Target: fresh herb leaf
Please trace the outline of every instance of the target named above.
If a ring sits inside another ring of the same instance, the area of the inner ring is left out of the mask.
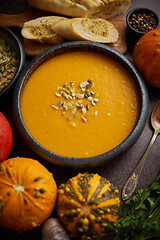
[[[132,199],[127,201],[123,203],[123,213],[121,217],[117,222],[117,225],[115,230],[116,234],[116,236],[114,240],[144,240],[148,239],[153,240],[160,240],[160,173],[148,189],[141,189],[137,191]]]

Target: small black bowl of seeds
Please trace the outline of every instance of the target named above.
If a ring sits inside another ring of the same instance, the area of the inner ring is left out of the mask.
[[[137,8],[132,10],[127,14],[126,19],[128,34],[131,40],[134,42],[138,41],[143,35],[150,31],[155,29],[159,27],[159,18],[157,14],[153,11],[149,9],[145,8]]]
[[[0,98],[6,94],[13,86],[17,79],[19,74],[23,68],[25,63],[25,55],[22,43],[21,42],[17,36],[9,29],[3,26],[0,26]]]

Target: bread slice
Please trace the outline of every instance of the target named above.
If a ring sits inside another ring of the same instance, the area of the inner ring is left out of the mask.
[[[68,16],[75,17],[81,17],[102,18],[107,19],[114,16],[118,15],[126,11],[128,8],[131,2],[131,0],[28,0],[28,2],[31,6],[39,9],[48,11]]]
[[[24,38],[34,40],[42,43],[51,44],[58,44],[63,42],[64,41],[63,37],[62,37],[58,35],[54,32],[52,27],[55,23],[61,19],[63,19],[62,17],[54,16],[48,16],[46,17],[41,17],[24,23],[24,27],[22,29],[21,33]]]
[[[114,26],[114,25],[107,21],[108,20],[101,19],[79,18],[67,19],[67,18],[59,21],[54,24],[52,28],[53,28],[54,32],[63,37],[70,40],[84,40],[98,42],[105,43],[109,43],[117,41],[118,37],[118,32]]]

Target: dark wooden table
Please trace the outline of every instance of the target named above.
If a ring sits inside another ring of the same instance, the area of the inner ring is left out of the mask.
[[[104,167],[89,169],[68,169],[54,165],[46,161],[35,154],[30,149],[22,139],[17,131],[13,120],[12,109],[12,91],[4,98],[0,102],[0,110],[8,119],[10,123],[13,130],[14,141],[13,146],[10,157],[15,157],[19,156],[28,157],[39,160],[49,171],[53,172],[53,174],[58,186],[63,182],[67,181],[71,177],[76,176],[79,172],[83,172],[87,171],[91,173],[97,173],[106,178],[119,188],[121,195],[121,190],[125,182],[139,161],[145,151],[152,136],[153,132],[150,123],[150,115],[153,108],[156,103],[160,98],[160,90],[147,85],[149,96],[149,113],[144,130],[137,142],[131,148],[131,149],[124,154],[113,162],[109,164]],[[158,174],[160,170],[160,137],[158,137],[149,154],[144,167],[138,183],[137,189],[149,187],[154,179]],[[21,233],[14,232],[4,228],[0,228],[0,240],[8,240],[12,238],[12,240],[29,240],[41,239],[41,227],[40,227],[33,230]],[[0,12],[7,13],[18,13],[24,10],[26,6],[26,1],[21,0],[17,1],[7,0],[0,0]],[[156,12],[160,16],[160,0],[132,0],[131,7],[127,10],[129,11],[134,8],[140,7],[144,7],[149,8]],[[133,50],[132,45],[128,40],[128,52],[124,55],[132,62],[132,52]],[[20,34],[16,29],[11,29],[17,34]],[[31,60],[30,58],[27,58],[27,62]],[[51,215],[54,216],[54,213]]]

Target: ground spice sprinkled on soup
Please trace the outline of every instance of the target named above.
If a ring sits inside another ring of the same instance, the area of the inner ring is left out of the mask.
[[[104,55],[99,53],[82,51],[76,51],[74,52],[64,53],[48,60],[35,70],[26,84],[22,97],[21,104],[22,118],[30,134],[43,146],[47,149],[58,154],[69,157],[92,157],[106,152],[114,148],[125,140],[132,131],[136,123],[139,116],[139,96],[134,81],[128,72],[118,63]]]

